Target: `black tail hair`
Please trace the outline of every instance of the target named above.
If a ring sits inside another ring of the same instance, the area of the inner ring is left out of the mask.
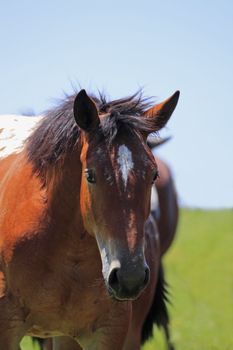
[[[152,337],[153,333],[153,325],[156,324],[158,328],[162,328],[164,329],[167,345],[168,350],[175,350],[175,349],[170,339],[169,324],[169,316],[167,308],[167,303],[169,302],[168,295],[167,284],[164,277],[164,272],[163,267],[161,262],[159,268],[157,284],[156,288],[153,302],[149,312],[143,326],[141,336],[141,343],[144,344],[148,339]]]
[[[39,344],[40,350],[43,350],[44,339],[35,337],[32,337],[32,339],[33,343],[37,342]]]

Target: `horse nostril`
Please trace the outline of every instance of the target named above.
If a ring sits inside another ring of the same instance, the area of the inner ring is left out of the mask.
[[[109,275],[108,282],[109,286],[114,290],[116,290],[119,284],[118,275],[118,270],[120,269],[116,268],[113,268]]]
[[[109,293],[119,300],[134,299],[138,296],[141,291],[146,287],[149,281],[150,277],[150,271],[147,265],[139,266],[138,269],[133,269],[129,270],[118,267],[114,267],[110,270],[107,282],[108,288]]]
[[[148,283],[150,279],[150,271],[148,267],[146,267],[145,272],[144,285],[145,287]]]

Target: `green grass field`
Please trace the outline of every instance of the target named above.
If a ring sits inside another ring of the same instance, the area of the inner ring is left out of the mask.
[[[192,210],[182,210],[177,238],[174,244],[165,259],[166,275],[169,283],[172,303],[169,308],[171,317],[171,326],[172,338],[177,350],[233,350],[233,210],[212,211]],[[166,350],[162,332],[155,329],[154,338],[144,346],[142,350]],[[33,350],[29,338],[23,340],[24,350]]]
[[[173,305],[170,307],[172,338],[177,350],[233,350],[233,210],[214,211],[190,210],[182,210],[181,217],[177,239],[167,255],[165,262],[167,279],[170,285],[171,299]],[[163,337],[155,329],[155,338],[144,346],[143,350],[166,349],[164,344]]]

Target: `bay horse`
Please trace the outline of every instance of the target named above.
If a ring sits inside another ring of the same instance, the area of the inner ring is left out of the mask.
[[[166,314],[164,307],[164,290],[159,237],[153,217],[149,216],[151,187],[158,175],[157,164],[146,142],[147,136],[165,126],[176,106],[179,96],[178,91],[164,102],[152,106],[139,95],[109,102],[102,97],[88,96],[84,89],[77,94],[69,97],[57,107],[49,111],[38,123],[22,147],[8,153],[1,144],[4,155],[0,163],[0,349],[17,350],[22,336],[54,337],[54,349],[137,350],[151,331],[154,320],[159,319],[161,309]],[[153,320],[148,320],[149,311],[154,307],[158,312]],[[167,319],[160,324],[167,325]]]

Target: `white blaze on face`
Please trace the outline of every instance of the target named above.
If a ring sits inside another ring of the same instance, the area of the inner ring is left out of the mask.
[[[129,174],[132,170],[134,166],[134,164],[132,158],[132,154],[130,150],[124,145],[120,145],[122,146],[119,146],[118,153],[117,162],[119,166],[119,169],[121,173],[125,188],[125,190],[127,185]]]
[[[8,156],[13,153],[19,153],[22,149],[25,141],[27,137],[29,137],[36,125],[42,118],[42,116],[32,116],[34,117],[15,115],[0,115],[0,158],[4,158]]]
[[[108,278],[107,277],[109,271],[110,265],[109,267],[108,257],[107,253],[106,248],[102,248],[100,252],[101,252],[102,267],[102,271],[104,278]]]

